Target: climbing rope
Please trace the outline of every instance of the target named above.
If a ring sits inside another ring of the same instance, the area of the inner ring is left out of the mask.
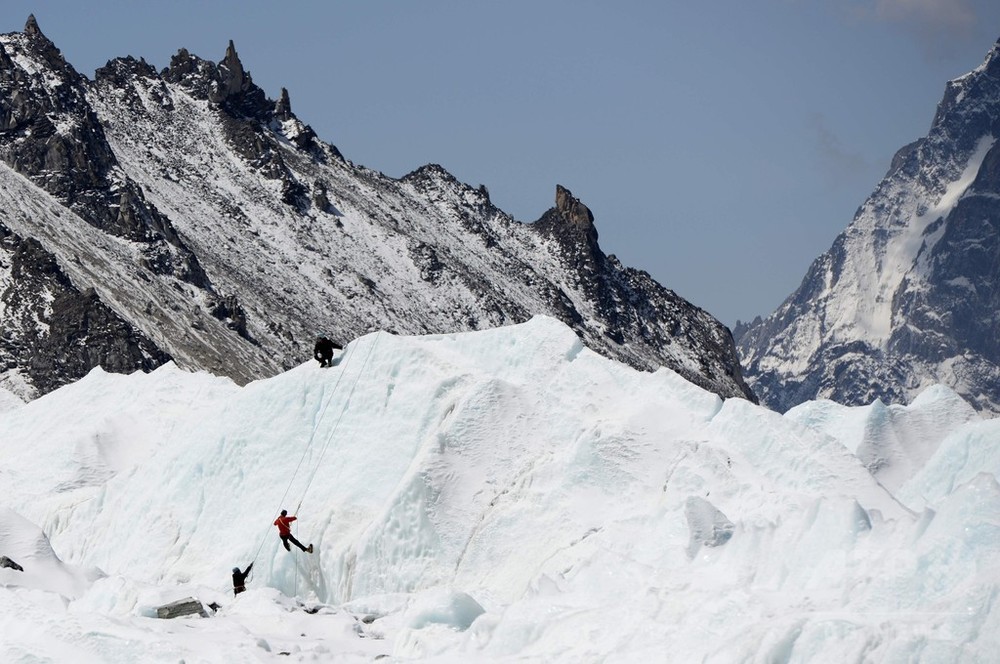
[[[306,458],[311,450],[319,425],[338,390],[341,381],[347,373],[352,360],[356,352],[356,347],[351,347],[347,353],[343,363],[343,367],[332,389],[331,398],[325,398],[326,390],[325,384],[321,393],[322,407],[315,418],[311,433],[294,471],[274,513],[278,513],[283,505]],[[341,422],[361,377],[365,372],[373,352],[381,336],[381,330],[376,333],[375,338],[366,355],[360,371],[356,375],[349,391],[343,407],[334,425],[326,439],[303,491],[295,511],[298,512],[317,473],[323,458],[332,441]],[[253,558],[253,563],[257,560],[270,530],[270,525],[262,537]]]
[[[321,449],[319,457],[313,467],[312,472],[307,482],[297,506],[296,513],[300,509],[321,465],[325,455],[332,442],[349,405],[354,392],[361,378],[365,373],[374,350],[381,336],[381,330],[376,333],[375,339],[369,348],[364,361],[360,370],[356,376],[339,415],[324,443]],[[346,372],[346,369],[341,375]]]
[[[316,415],[310,436],[304,448],[299,460],[274,513],[278,514],[306,457],[311,447],[319,423],[322,419],[332,399],[325,399],[326,385],[324,384],[322,388],[320,399],[323,405]],[[335,395],[340,383],[350,364],[354,354],[353,347],[347,353],[343,363],[343,369],[339,374],[332,391]],[[270,527],[264,532],[252,562],[256,561],[270,531]]]

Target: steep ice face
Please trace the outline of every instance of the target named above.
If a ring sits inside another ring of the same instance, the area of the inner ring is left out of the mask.
[[[60,597],[66,600],[75,600],[83,596],[93,582],[103,576],[99,570],[93,569],[87,570],[63,563],[52,549],[47,537],[37,526],[8,508],[0,507],[0,555],[8,559],[7,565],[0,565],[0,587],[13,587],[40,591],[39,595],[51,595],[52,601]]]
[[[859,458],[880,483],[895,494],[916,473],[926,465],[947,436],[967,423],[979,420],[974,410],[953,391],[941,384],[923,391],[909,406],[897,405],[884,405],[879,400],[868,406],[849,407],[830,402],[808,402],[789,410],[785,417],[833,436]]]
[[[311,363],[244,387],[204,374],[189,374],[168,365],[148,375],[122,376],[100,372],[0,416],[0,491],[7,509],[41,528],[62,564],[85,580],[80,590],[48,589],[40,596],[18,577],[3,577],[0,621],[19,632],[33,619],[39,646],[18,638],[14,652],[43,654],[56,640],[74,654],[102,645],[116,662],[135,656],[135,644],[159,640],[153,659],[208,658],[224,651],[277,659],[293,642],[304,656],[431,658],[508,661],[512,658],[571,661],[599,658],[636,660],[667,651],[686,661],[747,659],[763,652],[802,662],[846,649],[863,659],[922,658],[934,653],[980,655],[995,647],[998,548],[1000,421],[979,419],[951,390],[935,388],[907,407],[860,408],[810,403],[784,417],[740,399],[723,401],[668,370],[642,373],[593,354],[566,325],[540,316],[527,324],[474,333],[409,337],[377,333],[353,341],[328,370]],[[159,605],[187,596],[224,605],[218,615],[173,629],[148,619]],[[294,535],[316,549],[313,555],[284,551],[271,523],[281,507],[297,515]],[[255,561],[249,592],[233,600],[228,589],[230,568]],[[891,463],[872,468],[864,449],[884,451]]]

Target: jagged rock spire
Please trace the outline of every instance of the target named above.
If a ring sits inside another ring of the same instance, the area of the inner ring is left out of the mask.
[[[34,14],[29,14],[29,15],[24,28],[24,34],[31,36],[43,36],[41,32]]]
[[[41,55],[48,64],[53,67],[59,69],[68,68],[75,76],[75,73],[62,56],[59,50],[52,41],[41,32],[34,14],[30,14],[25,24],[23,33],[28,39],[28,43],[32,44],[31,48],[36,54]]]
[[[566,188],[557,184],[556,189],[556,209],[559,215],[566,221],[586,232],[594,232],[596,237],[596,230],[593,225],[594,217],[589,208],[578,199]]]
[[[275,115],[279,120],[284,121],[291,119],[293,117],[289,95],[286,88],[282,87],[279,99],[275,106]]]
[[[223,97],[227,97],[247,91],[251,83],[249,75],[245,72],[244,68],[235,48],[234,42],[230,39],[224,59],[220,62],[219,67],[223,86],[221,92]]]

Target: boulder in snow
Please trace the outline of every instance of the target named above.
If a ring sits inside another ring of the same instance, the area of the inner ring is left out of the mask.
[[[190,615],[198,615],[202,617],[209,617],[209,615],[200,601],[194,598],[188,597],[157,608],[157,617],[163,619],[170,619]]]
[[[18,571],[24,571],[22,566],[21,566],[6,556],[0,556],[0,568],[11,568]]]

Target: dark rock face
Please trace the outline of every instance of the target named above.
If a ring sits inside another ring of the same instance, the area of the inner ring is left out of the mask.
[[[0,323],[0,360],[4,373],[16,372],[40,394],[83,377],[96,365],[113,372],[130,373],[138,370],[149,371],[171,359],[133,326],[110,310],[92,289],[82,292],[75,288],[52,256],[36,240],[20,238],[0,223],[0,272],[7,272],[0,282],[10,284],[0,292],[0,305],[4,314]]]
[[[719,395],[755,398],[742,379],[730,331],[706,313],[600,249],[593,213],[566,189],[557,185],[555,205],[534,224],[521,224],[493,205],[485,186],[469,187],[437,165],[426,165],[398,180],[350,163],[295,116],[287,90],[274,102],[254,83],[231,42],[220,63],[203,60],[181,49],[163,71],[130,57],[111,60],[89,81],[75,72],[33,25],[23,33],[0,36],[0,210],[6,215],[11,257],[7,283],[10,329],[0,347],[9,369],[42,393],[98,364],[109,370],[149,369],[172,357],[180,366],[208,370],[243,382],[277,373],[311,357],[311,343],[319,330],[344,342],[376,329],[409,334],[456,332],[524,322],[539,313],[556,317],[570,325],[591,349],[645,370],[666,366]],[[28,329],[46,305],[44,334]]]
[[[210,616],[205,607],[199,600],[189,597],[161,606],[157,608],[157,618],[162,619],[171,619],[186,616],[195,615],[206,618]]]
[[[228,328],[234,330],[242,337],[252,342],[254,341],[247,330],[246,323],[247,325],[246,313],[240,305],[238,299],[235,295],[230,295],[210,303],[210,313],[217,319],[224,322]]]
[[[310,149],[319,159],[325,156],[317,144],[315,132],[293,115],[287,90],[283,89],[278,103],[269,100],[263,90],[253,83],[251,76],[244,67],[231,40],[223,59],[218,65],[200,59],[181,49],[161,75],[163,80],[181,85],[196,98],[206,100],[218,109],[225,137],[236,151],[249,163],[255,166],[266,178],[280,182],[282,201],[287,205],[304,210],[309,207],[308,190],[286,164],[279,149],[273,143],[272,134],[276,129],[285,134],[285,138],[302,150]]]
[[[746,375],[764,402],[781,411],[808,399],[823,397],[849,404],[866,404],[874,400],[906,402],[931,383],[946,383],[981,410],[1000,413],[1000,338],[996,313],[1000,307],[1000,144],[1000,41],[979,68],[949,83],[928,136],[899,150],[888,173],[832,248],[814,262],[798,290],[772,315],[737,329]]]
[[[591,329],[581,335],[592,347],[609,342],[618,348],[618,358],[638,368],[649,368],[640,356],[632,356],[626,349],[636,340],[664,349],[676,344],[701,350],[697,359],[698,369],[693,371],[682,365],[672,367],[688,380],[708,389],[720,382],[731,382],[739,388],[736,393],[756,402],[756,398],[744,382],[739,368],[730,364],[728,358],[735,355],[735,345],[730,331],[707,313],[656,282],[645,272],[623,267],[616,257],[604,255],[598,244],[598,236],[592,212],[566,188],[557,185],[555,207],[547,211],[532,227],[553,239],[561,249],[560,256],[567,270],[577,275],[582,289],[589,295],[598,319],[607,323],[600,341]],[[584,316],[574,307],[572,299],[564,294],[550,292],[550,306],[558,312],[561,319],[583,327]]]
[[[16,571],[24,571],[22,566],[6,556],[0,556],[0,568],[8,568],[12,569]]]
[[[183,245],[167,219],[145,201],[142,191],[130,179],[122,177],[101,125],[86,99],[85,80],[64,60],[56,47],[41,32],[31,16],[23,34],[9,36],[5,43],[0,43],[0,123],[5,129],[0,135],[0,158],[18,172],[30,179],[96,228],[143,245],[146,267],[157,274],[172,275],[201,287],[207,286],[205,275],[193,254]],[[32,72],[13,62],[8,48],[37,65]],[[43,74],[37,67],[46,67]]]

